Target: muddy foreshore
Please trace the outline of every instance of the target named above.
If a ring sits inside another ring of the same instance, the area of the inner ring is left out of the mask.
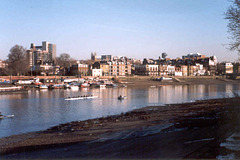
[[[169,158],[215,158],[219,155],[225,155],[232,152],[219,145],[223,142],[233,133],[239,130],[240,119],[239,110],[240,99],[238,98],[229,98],[208,100],[198,101],[190,103],[176,104],[168,104],[164,106],[151,106],[142,108],[118,115],[111,116],[82,121],[76,121],[52,127],[44,131],[34,132],[6,137],[0,139],[0,153],[2,158],[78,158]]]

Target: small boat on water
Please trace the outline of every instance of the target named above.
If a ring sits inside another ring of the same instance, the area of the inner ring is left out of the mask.
[[[78,90],[79,88],[79,86],[75,85],[70,85],[70,88],[73,90]]]
[[[66,89],[67,89],[71,88],[69,84],[65,84],[64,87]]]
[[[121,96],[121,95],[118,97],[118,100],[128,99],[127,98],[126,96]]]
[[[81,86],[82,88],[86,88],[90,86],[90,84],[88,83],[82,83]]]
[[[48,89],[48,86],[46,85],[41,85],[40,84],[39,89]]]
[[[106,84],[106,87],[117,87],[119,85],[115,84]]]
[[[92,99],[99,97],[97,96],[90,95],[88,96],[84,96],[70,97],[69,97],[64,100],[79,100]]]
[[[2,115],[0,111],[0,119],[6,118],[10,118],[15,116],[13,115]]]
[[[100,84],[100,88],[105,88],[107,86],[104,84]]]
[[[39,85],[39,89],[48,89],[48,86],[46,85]]]

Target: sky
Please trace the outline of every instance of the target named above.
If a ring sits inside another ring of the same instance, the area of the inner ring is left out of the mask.
[[[238,58],[237,52],[229,51],[227,44],[231,43],[230,36],[227,30],[227,25],[228,21],[224,19],[224,13],[232,3],[228,0],[0,0],[0,59],[5,60],[11,48],[17,44],[29,49],[32,42],[36,45],[41,45],[43,40],[57,45],[57,57],[62,53],[68,53],[73,58],[78,60],[83,59],[90,59],[91,52],[96,52],[98,56],[103,55],[125,56],[138,59],[149,58],[157,59],[165,51],[170,58],[176,58],[189,53],[200,53],[209,56],[215,55],[219,61],[236,61]]]

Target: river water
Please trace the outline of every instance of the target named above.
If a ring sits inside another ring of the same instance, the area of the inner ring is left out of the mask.
[[[153,87],[140,87],[132,88],[134,87],[120,88],[107,88],[103,89],[97,88],[81,88],[78,90],[72,90],[70,89],[66,90],[62,89],[48,90],[42,90],[32,89],[27,92],[29,93],[20,94],[0,95],[0,111],[4,115],[16,115],[12,118],[8,118],[0,119],[0,137],[4,137],[17,134],[30,132],[31,131],[37,131],[46,129],[55,125],[72,121],[89,119],[116,114],[151,105],[163,105],[167,103],[175,103],[188,102],[196,100],[227,97],[233,96],[232,91],[233,90],[239,93],[240,85],[236,84],[217,84],[215,85],[176,85]],[[98,98],[94,99],[70,101],[66,101],[65,98],[80,95],[91,95],[98,96]],[[121,101],[116,98],[120,95],[127,96],[127,98]]]

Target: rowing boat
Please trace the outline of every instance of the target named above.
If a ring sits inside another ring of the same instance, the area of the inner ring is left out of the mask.
[[[97,96],[82,96],[78,97],[71,97],[64,99],[67,100],[79,100],[92,99],[99,97]]]
[[[6,118],[10,118],[15,116],[13,115],[0,115],[0,119]]]

